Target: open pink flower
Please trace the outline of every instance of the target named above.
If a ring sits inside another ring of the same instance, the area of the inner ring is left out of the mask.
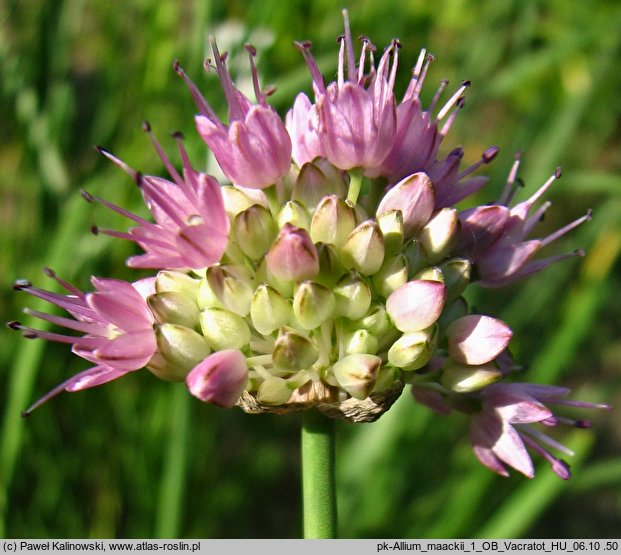
[[[469,258],[475,265],[479,285],[486,287],[500,287],[537,272],[558,261],[584,254],[580,251],[553,256],[543,259],[533,260],[538,251],[581,224],[591,219],[591,212],[541,239],[527,239],[529,234],[552,203],[546,202],[531,213],[533,206],[561,174],[559,169],[528,199],[512,207],[508,207],[515,192],[516,180],[519,158],[517,158],[509,176],[505,190],[497,204],[477,207],[461,212],[459,217],[461,224],[461,234],[457,252],[461,255]]]
[[[226,55],[220,55],[214,37],[210,38],[217,73],[227,100],[229,111],[229,125],[224,124],[217,116],[194,84],[189,79],[179,65],[175,62],[175,70],[186,81],[200,112],[195,119],[197,130],[214,155],[224,174],[234,183],[241,186],[261,189],[275,184],[290,171],[292,146],[288,133],[279,115],[267,102],[267,93],[260,91],[254,59],[255,52],[253,47],[247,46],[249,52],[255,93],[258,104],[254,104],[235,87],[226,66]]]
[[[581,420],[573,420],[558,416],[545,404],[572,406],[582,408],[609,408],[608,406],[567,400],[563,398],[570,392],[569,388],[523,383],[499,384],[488,385],[481,393],[482,410],[472,417],[470,429],[471,438],[475,454],[482,464],[501,475],[508,476],[507,466],[512,467],[531,479],[534,475],[533,463],[527,450],[527,446],[542,456],[550,463],[553,471],[561,478],[568,479],[571,475],[568,464],[564,461],[553,456],[542,444],[546,444],[569,455],[574,454],[568,449],[531,425],[537,422],[547,426],[555,426],[559,424],[568,424],[577,427],[589,427],[589,422]]]
[[[397,64],[398,44],[395,40],[385,51],[376,69],[369,53],[373,48],[369,40],[364,38],[359,63],[356,67],[353,43],[347,14],[344,10],[345,34],[340,41],[340,46],[337,81],[326,86],[316,62],[310,52],[310,42],[297,43],[310,69],[316,96],[316,106],[312,107],[308,101],[299,97],[290,120],[297,123],[289,127],[298,157],[296,163],[311,160],[310,156],[324,155],[333,165],[344,170],[356,168],[372,168],[381,164],[391,148],[396,128],[396,111],[393,93]],[[305,133],[309,129],[318,135],[318,141],[307,142]],[[369,74],[365,76],[367,54],[371,60]]]
[[[26,338],[40,338],[72,345],[72,351],[79,356],[96,365],[79,373],[56,387],[35,403],[25,412],[28,413],[62,391],[77,391],[106,383],[145,366],[156,351],[157,345],[153,328],[154,318],[145,301],[145,296],[154,291],[152,279],[132,284],[121,280],[92,277],[91,281],[97,291],[90,293],[85,293],[57,277],[51,270],[46,270],[47,275],[57,280],[70,293],[65,295],[36,288],[26,281],[17,281],[13,287],[65,309],[73,318],[63,317],[28,309],[27,313],[38,318],[85,334],[80,336],[67,335],[29,328],[18,322],[11,322],[8,327],[22,331]]]
[[[177,140],[183,163],[183,175],[179,174],[151,133],[150,126],[145,123],[145,129],[149,134],[160,157],[175,183],[159,177],[142,175],[101,147],[99,151],[128,173],[140,187],[147,205],[155,221],[151,222],[105,200],[83,192],[84,198],[90,202],[95,201],[119,213],[138,224],[127,233],[93,227],[95,232],[133,241],[145,250],[145,254],[130,257],[127,262],[128,266],[135,268],[178,269],[201,268],[218,263],[228,243],[229,220],[226,213],[219,183],[214,177],[196,171],[192,167],[179,135]]]

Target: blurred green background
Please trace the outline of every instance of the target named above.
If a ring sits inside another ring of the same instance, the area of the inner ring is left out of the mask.
[[[136,279],[123,265],[133,245],[88,234],[92,223],[120,229],[128,222],[103,209],[82,202],[80,188],[145,214],[139,195],[127,176],[97,154],[91,146],[101,144],[143,172],[165,174],[140,125],[147,118],[167,150],[174,152],[173,130],[184,131],[193,160],[209,164],[204,147],[193,131],[194,105],[171,63],[177,58],[219,111],[224,107],[216,79],[202,72],[207,33],[216,33],[222,50],[231,51],[231,67],[239,84],[249,80],[243,42],[256,44],[263,82],[279,86],[272,103],[284,114],[299,89],[311,92],[308,72],[292,40],[312,39],[321,70],[330,78],[336,73],[336,36],[342,32],[341,7],[349,7],[354,35],[367,34],[381,50],[394,37],[401,39],[399,93],[404,90],[421,46],[435,54],[422,99],[429,102],[440,79],[472,80],[465,107],[444,144],[444,155],[457,144],[465,147],[467,164],[493,143],[502,154],[486,170],[493,179],[476,201],[496,199],[517,150],[523,150],[524,199],[561,164],[565,174],[548,194],[554,205],[537,231],[543,235],[594,208],[595,219],[547,250],[552,254],[585,247],[587,258],[565,262],[512,287],[489,291],[471,287],[470,298],[479,310],[506,319],[516,332],[512,347],[518,361],[529,366],[523,380],[572,386],[575,398],[621,405],[621,272],[621,125],[621,5],[618,1],[566,0],[355,2],[265,0],[261,2],[125,0],[4,0],[0,5],[0,314],[3,321],[21,318],[21,308],[39,304],[10,288],[16,278],[27,278],[43,288],[54,286],[40,271],[45,264],[84,289],[91,274]],[[298,437],[299,416],[250,416],[205,405],[186,394],[183,385],[160,382],[147,372],[138,372],[98,389],[58,396],[23,421],[19,412],[50,388],[88,365],[62,345],[25,340],[6,329],[0,332],[0,537],[133,538],[166,537],[301,537]],[[465,416],[438,417],[405,396],[374,425],[337,424],[338,494],[341,537],[448,538],[509,537],[618,537],[621,526],[621,470],[619,410],[582,416],[595,420],[593,429],[562,432],[558,437],[578,452],[571,462],[575,477],[563,483],[542,463],[533,481],[516,474],[506,480],[481,467],[472,454]]]

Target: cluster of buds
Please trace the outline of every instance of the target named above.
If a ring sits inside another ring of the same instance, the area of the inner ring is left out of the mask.
[[[447,84],[444,80],[424,111],[419,96],[432,56],[421,52],[402,102],[395,101],[394,90],[400,44],[394,40],[375,66],[373,44],[364,37],[358,62],[345,12],[345,35],[341,37],[337,81],[326,85],[307,42],[297,44],[311,71],[315,101],[300,93],[284,121],[267,102],[269,92],[260,89],[252,47],[248,47],[256,99],[254,103],[236,88],[213,39],[213,59],[205,67],[216,70],[229,106],[228,124],[222,122],[178,63],[173,64],[197,103],[196,128],[231,183],[224,184],[192,167],[180,134],[175,135],[184,169],[179,173],[146,123],[144,127],[173,181],[141,174],[104,149],[99,150],[138,183],[154,223],[86,192],[83,197],[120,213],[136,224],[127,232],[95,228],[94,232],[133,241],[146,252],[128,259],[129,267],[157,269],[155,276],[134,284],[93,277],[96,292],[84,293],[47,270],[68,292],[64,295],[41,290],[20,279],[15,287],[66,309],[73,319],[29,310],[31,315],[85,334],[66,335],[34,329],[13,321],[8,325],[26,335],[72,344],[75,353],[96,365],[69,379],[34,404],[28,412],[62,390],[74,391],[98,385],[145,367],[162,380],[185,381],[192,396],[224,408],[239,406],[247,412],[285,412],[315,408],[329,416],[354,422],[375,421],[411,384],[414,397],[442,414],[455,409],[472,414],[472,442],[481,462],[502,475],[509,465],[531,477],[534,471],[524,444],[546,457],[559,477],[569,477],[567,466],[540,445],[553,441],[528,425],[538,421],[546,425],[573,422],[554,415],[543,403],[559,403],[566,390],[516,383],[497,383],[517,369],[507,349],[513,333],[507,323],[487,315],[472,313],[463,294],[470,283],[498,288],[580,252],[535,260],[537,251],[587,219],[590,213],[542,240],[527,237],[550,204],[533,205],[560,175],[559,169],[530,199],[510,207],[516,188],[519,157],[512,168],[499,202],[460,211],[454,205],[487,184],[486,177],[471,175],[497,156],[497,147],[489,147],[474,165],[461,170],[462,148],[438,159],[439,147],[464,103],[463,95],[470,82],[464,81],[442,107],[437,106]]]

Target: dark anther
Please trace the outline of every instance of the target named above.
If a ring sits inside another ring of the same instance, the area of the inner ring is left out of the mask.
[[[22,325],[21,324],[19,321],[9,321],[11,322],[7,322],[6,325],[8,328],[13,330],[18,331],[20,330]]]
[[[94,202],[94,198],[91,194],[84,190],[81,191],[81,197],[82,195],[83,199],[90,203]]]
[[[99,229],[97,225],[92,225],[90,229],[91,233],[94,235],[98,235],[99,233]]]
[[[148,133],[151,132],[151,126],[149,122],[145,120],[142,125],[143,132],[144,131]]]
[[[499,152],[499,147],[494,145],[490,147],[483,153],[482,158],[483,162],[486,164],[490,163],[497,156]]]
[[[180,131],[176,131],[172,133],[172,137],[179,140],[183,140],[185,139],[184,134]]]
[[[23,290],[28,288],[32,286],[32,284],[30,281],[23,279],[19,279],[14,282],[13,287],[14,290]]]
[[[182,68],[180,67],[180,63],[178,60],[174,60],[173,64],[173,68],[175,72],[181,75],[183,72]]]
[[[251,44],[250,43],[246,43],[244,46],[247,51],[253,56],[256,56],[257,52],[255,47]]]
[[[141,172],[136,172],[135,176],[134,177],[135,182],[138,187],[141,187],[143,183],[143,176]]]
[[[588,209],[586,214],[587,220],[591,220],[593,217],[593,211],[592,209]]]
[[[562,170],[560,166],[556,168],[554,175],[556,179],[559,179],[562,175]]]
[[[465,97],[461,97],[457,100],[456,105],[456,107],[460,109],[465,105]]]
[[[471,81],[469,80],[463,80],[461,84],[462,86],[467,87],[471,86]]]
[[[43,267],[43,272],[47,277],[54,278],[56,277],[56,274],[51,268],[47,267]]]

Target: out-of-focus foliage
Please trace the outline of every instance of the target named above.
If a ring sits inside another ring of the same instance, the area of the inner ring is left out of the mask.
[[[130,0],[121,3],[98,0],[5,0],[0,7],[0,315],[4,321],[17,318],[27,300],[9,287],[17,277],[50,287],[40,268],[47,265],[84,288],[90,274],[135,278],[123,265],[132,245],[88,233],[91,224],[119,228],[127,222],[80,199],[80,188],[142,212],[138,192],[127,177],[91,149],[101,144],[143,172],[164,172],[139,125],[147,118],[168,150],[175,150],[168,133],[181,129],[194,161],[210,162],[193,129],[194,105],[171,63],[177,58],[218,109],[224,108],[217,80],[202,71],[207,33],[215,33],[241,83],[248,75],[242,45],[247,40],[258,46],[262,81],[279,86],[272,103],[284,112],[300,88],[310,92],[310,78],[292,40],[312,39],[321,69],[328,78],[335,74],[341,8],[349,6],[354,34],[367,34],[381,50],[395,36],[401,40],[401,91],[422,46],[435,54],[423,97],[429,102],[440,79],[472,79],[466,105],[445,143],[444,153],[460,143],[473,162],[488,145],[499,144],[502,153],[487,170],[493,180],[478,200],[493,200],[501,189],[515,151],[523,150],[524,198],[561,165],[565,175],[550,193],[554,205],[538,231],[543,235],[593,208],[595,219],[553,247],[555,253],[585,247],[587,258],[563,263],[508,289],[477,292],[471,299],[479,310],[506,319],[516,332],[511,346],[519,362],[528,366],[524,380],[570,385],[581,399],[621,404],[621,276],[619,258],[621,247],[621,65],[621,6],[616,0],[569,2],[564,0],[357,2],[231,2]],[[237,409],[225,411],[201,404],[177,385],[160,382],[147,372],[138,372],[101,388],[57,397],[23,421],[19,414],[30,402],[86,365],[63,346],[26,341],[8,330],[0,333],[0,411],[0,537],[299,537],[301,532],[298,440],[299,416],[247,416]],[[499,478],[480,466],[472,455],[464,416],[438,417],[405,396],[378,423],[356,426],[339,423],[337,444],[340,526],[342,537],[605,537],[617,534],[621,523],[621,437],[617,411],[595,415],[595,427],[561,437],[578,452],[572,460],[575,477],[565,484],[542,463],[534,480]]]

